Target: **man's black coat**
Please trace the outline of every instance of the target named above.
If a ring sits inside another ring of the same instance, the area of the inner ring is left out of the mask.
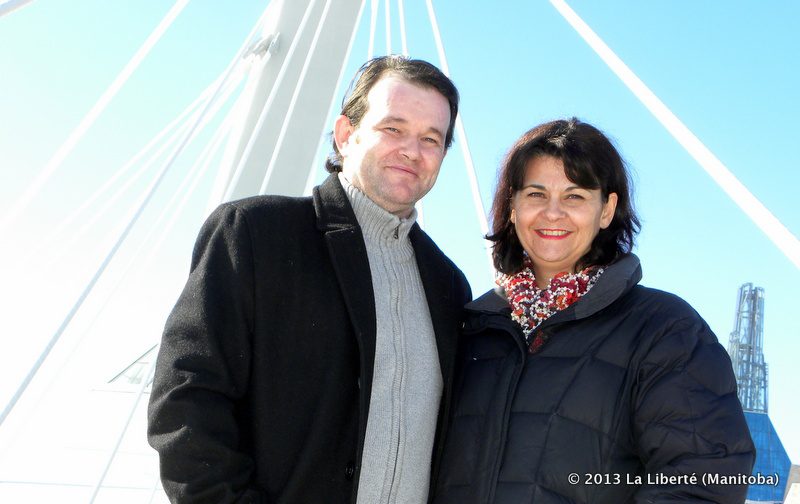
[[[354,503],[371,391],[376,335],[376,320],[370,270],[362,235],[345,193],[334,174],[308,198],[257,197],[222,205],[208,218],[197,239],[188,282],[165,326],[149,407],[149,442],[160,454],[162,483],[173,502]],[[455,348],[464,305],[471,296],[465,277],[416,224],[410,235],[433,322],[444,385],[440,418],[447,413],[451,393]],[[441,441],[434,446],[434,478],[441,449]],[[445,422],[439,421],[437,440],[443,439]]]

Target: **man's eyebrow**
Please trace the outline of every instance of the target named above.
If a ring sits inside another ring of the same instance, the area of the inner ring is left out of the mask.
[[[386,116],[379,122],[385,122],[402,123],[406,123],[408,122],[405,118],[397,116]]]

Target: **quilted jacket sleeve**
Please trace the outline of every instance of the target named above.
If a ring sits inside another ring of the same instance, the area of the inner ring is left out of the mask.
[[[250,344],[253,316],[253,258],[246,217],[232,205],[224,205],[215,211],[203,226],[195,246],[189,278],[166,324],[158,357],[148,414],[148,440],[159,453],[162,484],[171,501],[177,503],[265,503],[263,495],[251,485],[253,461],[241,448],[241,431],[237,416],[237,403],[245,396],[250,372]]]
[[[646,480],[637,493],[635,501],[641,503],[713,502],[718,503],[743,503],[748,486],[733,484],[703,484],[710,482],[707,475],[750,475],[755,457],[755,451],[737,394],[736,382],[728,355],[708,326],[695,312],[669,325],[656,339],[643,359],[634,396],[634,437],[647,474]],[[664,479],[659,476],[676,476],[680,478]],[[696,484],[691,480],[693,474],[697,479]]]

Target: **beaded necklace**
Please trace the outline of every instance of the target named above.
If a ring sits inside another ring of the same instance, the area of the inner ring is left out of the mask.
[[[555,275],[546,288],[540,289],[536,283],[531,260],[526,257],[521,271],[513,275],[499,274],[495,282],[504,289],[512,309],[511,317],[521,328],[528,344],[528,353],[533,354],[539,351],[548,338],[540,331],[534,331],[543,321],[574,303],[591,289],[604,270],[597,267],[589,267],[577,273],[562,272]]]

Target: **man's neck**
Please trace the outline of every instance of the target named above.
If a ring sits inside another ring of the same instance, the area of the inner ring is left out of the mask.
[[[345,174],[344,171],[339,172],[341,182],[344,186],[346,180],[346,183],[357,189],[362,194],[375,204],[387,212],[392,214],[401,219],[409,219],[415,209],[413,205],[409,207],[407,206],[398,207],[394,205],[388,205],[384,202],[380,201],[364,189],[363,185],[359,179],[359,178],[351,174]]]

